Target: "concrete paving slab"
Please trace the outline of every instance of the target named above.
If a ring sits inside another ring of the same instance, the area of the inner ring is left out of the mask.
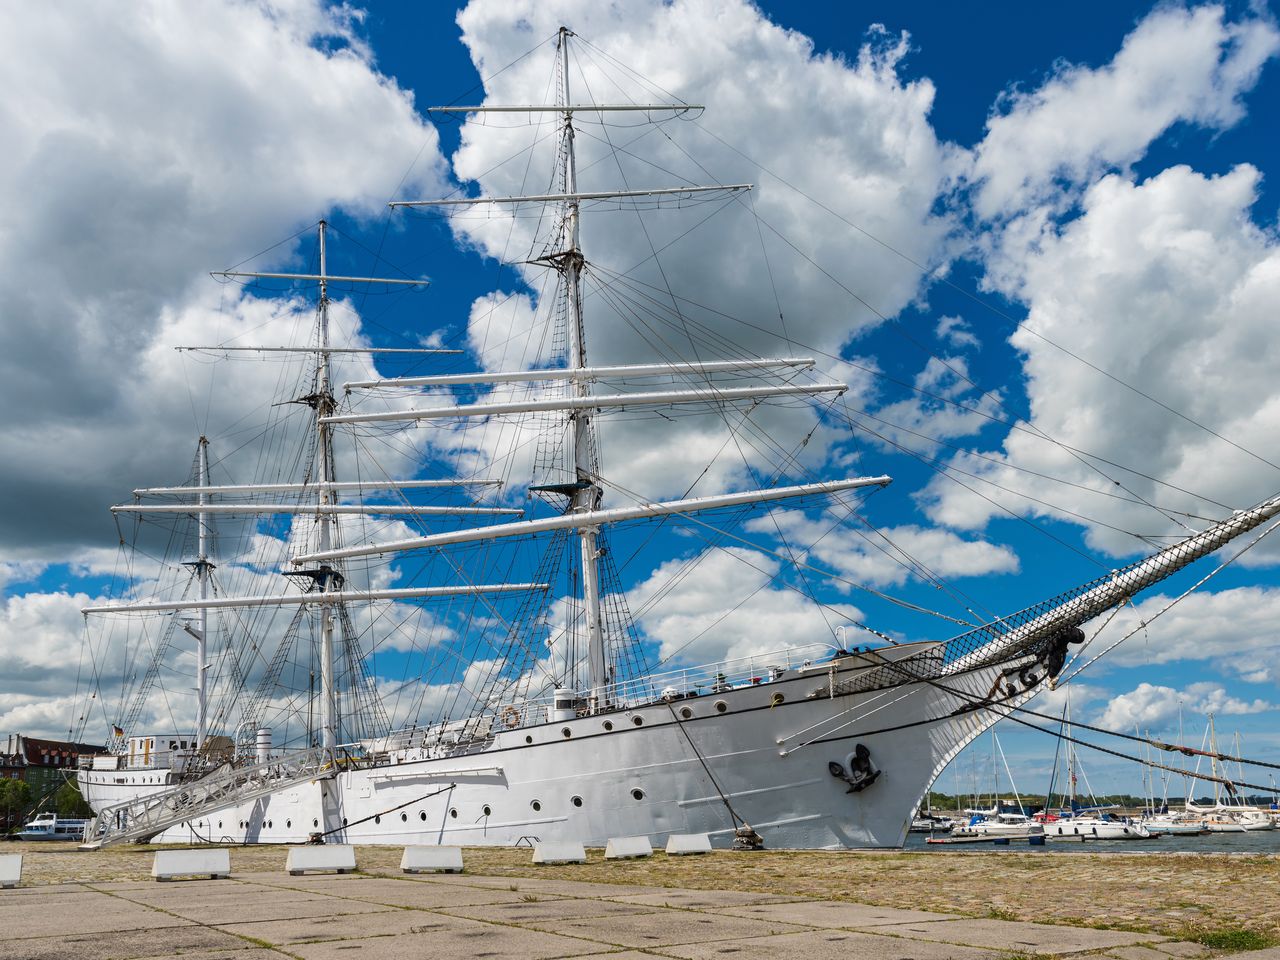
[[[655,893],[630,894],[608,898],[614,901],[642,905],[678,907],[684,909],[720,909],[759,904],[785,903],[806,900],[799,896],[774,895],[745,892],[672,888]]]
[[[1156,935],[1119,931],[982,919],[950,919],[946,920],[882,926],[877,931],[916,940],[924,940],[993,948],[1016,953],[1062,954],[1089,950],[1100,951],[1122,946],[1166,940]]]
[[[166,909],[179,916],[205,924],[219,927],[242,923],[343,914],[379,912],[395,909],[394,907],[338,897],[320,897],[304,900],[288,899],[272,900],[265,897],[261,900],[253,900],[207,904],[192,902],[184,905],[170,904]]]
[[[226,951],[183,953],[154,958],[154,960],[291,960],[289,954],[266,948],[252,947],[248,949],[231,952]]]
[[[13,931],[0,942],[0,960],[115,960],[169,956],[181,953],[185,956],[192,955],[187,951],[241,951],[250,944],[230,934],[193,924],[184,926],[113,932],[106,936],[95,934],[17,939],[9,939]]]
[[[191,921],[159,912],[114,898],[105,898],[102,906],[89,911],[56,909],[45,907],[29,910],[25,909],[16,915],[7,911],[0,911],[0,927],[6,938],[27,938],[111,933],[124,931],[166,928],[189,925]]]
[[[727,906],[722,911],[731,915],[763,919],[771,919],[825,928],[861,929],[886,925],[916,922],[952,920],[951,916],[930,912],[853,903],[824,901],[798,901],[787,903]]]
[[[415,875],[410,880],[451,885],[506,888],[510,883],[517,883],[527,880],[531,882],[543,882],[521,877],[481,876],[465,873],[463,874],[439,874]],[[376,876],[401,877],[399,870],[389,870],[367,869],[366,873]]]
[[[673,910],[646,914],[610,916],[570,921],[530,921],[524,926],[542,930],[553,929],[568,936],[578,936],[620,946],[646,948],[674,944],[768,936],[779,933],[797,932],[810,928],[769,920],[750,919]]]
[[[518,902],[530,895],[506,890],[461,887],[447,888],[405,880],[370,878],[325,891],[325,895],[386,905],[424,909]],[[543,899],[555,899],[543,894],[533,894]],[[291,891],[296,895],[307,896],[307,892]],[[310,895],[320,896],[318,892]]]
[[[497,886],[508,889],[512,886],[517,887],[519,893],[532,893],[570,897],[613,898],[619,895],[663,892],[666,888],[592,882],[520,877],[505,878],[505,883]],[[414,879],[426,882],[439,882],[440,878],[449,875],[423,875]]]
[[[1134,945],[1111,948],[1105,955],[1116,960],[1169,960],[1170,954],[1166,953],[1151,946]]]
[[[720,960],[727,955],[742,959],[757,958],[772,960],[847,960],[873,957],[877,960],[996,960],[1007,953],[970,947],[899,939],[852,931],[823,930],[756,938],[660,947],[657,951],[664,955],[692,960]]]
[[[348,881],[362,875],[347,873],[321,873],[292,876],[285,871],[282,865],[280,870],[250,873],[236,873],[234,879],[267,884],[284,884],[301,889],[322,888],[326,885]]]
[[[409,909],[375,913],[299,918],[229,925],[222,929],[292,951],[292,945],[333,940],[360,940],[377,937],[400,936],[421,931],[422,926],[435,923],[445,930],[452,918],[442,917],[436,914]]]
[[[10,898],[0,895],[0,917],[17,916],[26,911],[41,909],[60,910],[74,910],[91,909],[112,899],[108,894],[82,889],[70,895],[42,895],[35,893],[18,898]]]
[[[1153,945],[1154,949],[1171,956],[1189,958],[1198,958],[1209,956],[1213,951],[1201,944],[1189,941],[1167,941]]]
[[[63,884],[48,884],[4,889],[0,891],[0,903],[5,902],[8,898],[65,894],[86,891],[87,887],[80,883],[65,883]]]
[[[174,884],[155,884],[151,888],[116,892],[115,898],[127,900],[134,903],[168,909],[172,906],[186,906],[195,903],[210,905],[245,903],[284,903],[320,899],[326,895],[313,892],[267,887],[256,884],[245,884],[234,881],[202,883],[196,891],[190,885]]]
[[[552,896],[613,898],[619,895],[663,892],[667,887],[623,883],[609,883],[559,880],[551,878],[519,876],[503,877],[484,877],[471,874],[454,875],[440,874],[418,875],[403,878],[400,874],[387,872],[385,876],[396,877],[417,882],[434,883],[450,887],[464,887],[468,886],[515,891],[522,893],[534,892],[543,895]],[[628,869],[624,863],[614,864],[620,872]]]
[[[94,882],[86,883],[85,885],[96,890],[104,890],[113,892],[123,890],[151,888],[155,888],[155,882],[150,880],[144,881],[131,881],[114,881]]]
[[[405,935],[325,942],[290,946],[288,952],[306,960],[398,960],[428,956],[435,960],[470,960],[481,955],[490,960],[546,960],[550,958],[585,956],[602,952],[601,943],[518,928],[497,926],[450,917],[423,915],[422,923]]]
[[[583,919],[610,916],[650,914],[660,911],[660,907],[626,904],[613,901],[586,899],[562,899],[532,902],[516,902],[498,905],[452,908],[444,908],[440,912],[450,915],[491,922],[522,925],[542,921]]]

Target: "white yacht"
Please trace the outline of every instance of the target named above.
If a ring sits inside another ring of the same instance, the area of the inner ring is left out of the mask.
[[[21,830],[16,832],[15,836],[24,841],[80,841],[83,837],[88,819],[60,818],[50,811],[38,815],[23,826]]]

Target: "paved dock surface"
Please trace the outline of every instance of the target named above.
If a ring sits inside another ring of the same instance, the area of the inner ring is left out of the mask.
[[[656,887],[556,879],[550,867],[547,877],[460,875],[311,875],[293,878],[281,872],[238,874],[231,879],[160,883],[144,880],[62,883],[0,891],[1,960],[167,960],[264,960],[289,957],[313,960],[501,958],[638,960],[643,957],[718,958],[926,960],[1044,956],[1095,956],[1129,960],[1163,960],[1214,955],[1204,947],[1151,934],[956,916],[938,912],[737,891]],[[1280,948],[1234,955],[1251,960],[1280,960]]]

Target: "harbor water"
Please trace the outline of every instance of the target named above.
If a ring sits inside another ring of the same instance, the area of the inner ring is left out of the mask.
[[[1203,854],[1220,853],[1243,854],[1280,854],[1280,829],[1240,833],[1213,833],[1198,835],[1160,835],[1145,839],[1066,841],[1048,841],[1042,846],[1030,846],[1025,839],[1011,840],[1007,846],[988,843],[950,844],[928,844],[929,834],[909,833],[904,849],[912,852],[1015,850],[1055,854],[1066,853],[1156,853]],[[946,838],[946,833],[933,834],[936,838]]]

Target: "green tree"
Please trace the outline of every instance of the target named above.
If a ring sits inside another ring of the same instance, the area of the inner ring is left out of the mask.
[[[32,803],[32,792],[30,787],[25,781],[10,779],[0,780],[0,810],[3,814],[6,830],[21,826],[24,817]]]
[[[84,799],[78,789],[74,780],[70,780],[57,790],[54,800],[57,817],[71,819],[92,817],[93,813],[91,808]]]

